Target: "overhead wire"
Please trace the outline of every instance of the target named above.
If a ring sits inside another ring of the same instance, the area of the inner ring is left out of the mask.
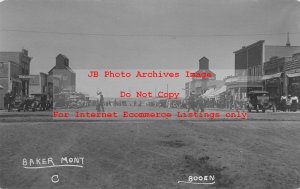
[[[233,37],[254,36],[270,36],[284,35],[288,34],[283,32],[279,33],[247,33],[227,34],[132,34],[125,34],[119,33],[121,34],[115,33],[97,33],[77,32],[70,32],[50,31],[29,30],[15,29],[0,29],[0,32],[13,32],[30,33],[45,34],[62,35],[66,35],[85,36],[89,36],[110,37],[156,37],[165,38],[163,37],[172,38],[191,38],[212,37]],[[289,34],[296,35],[300,34],[300,32],[289,32]]]

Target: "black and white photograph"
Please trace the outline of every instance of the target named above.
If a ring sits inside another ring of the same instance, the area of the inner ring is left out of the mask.
[[[300,188],[300,0],[0,0],[0,189],[76,189],[296,189]]]

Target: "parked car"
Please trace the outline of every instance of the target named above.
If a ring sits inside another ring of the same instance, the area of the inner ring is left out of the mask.
[[[12,98],[8,104],[7,107],[8,105],[8,112],[15,110],[17,110],[19,112],[24,109],[24,102],[20,96],[19,96]]]
[[[49,109],[49,106],[47,104],[47,94],[41,93],[34,93],[36,94],[31,94],[31,96],[34,100],[35,106],[36,106],[36,110],[44,110],[42,111]]]
[[[36,111],[39,105],[39,102],[32,96],[28,97],[24,100],[23,106],[23,110],[24,112],[27,111],[32,111],[32,112]]]
[[[269,92],[265,91],[250,91],[248,94],[248,99],[247,106],[248,112],[251,112],[252,110],[256,110],[256,112],[259,112],[259,110],[262,110],[262,112],[265,112],[265,110],[270,109],[274,106],[272,104],[270,101],[270,97]]]

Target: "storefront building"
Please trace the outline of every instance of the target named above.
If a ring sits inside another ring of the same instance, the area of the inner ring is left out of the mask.
[[[6,104],[5,104],[4,100],[5,94],[10,93],[17,96],[27,96],[29,92],[29,80],[30,79],[24,78],[30,74],[30,62],[32,58],[28,56],[28,51],[24,49],[20,52],[0,52],[0,84],[3,88],[0,92],[0,109],[4,109]]]
[[[287,81],[285,77],[286,77],[284,73],[284,68],[287,62],[291,60],[291,58],[289,57],[279,57],[275,56],[277,57],[271,57],[270,60],[264,63],[264,76],[262,77],[264,85],[264,90],[268,91],[270,94],[271,99],[274,100],[278,102],[280,99],[280,97],[287,93]]]
[[[289,61],[287,60],[277,60],[277,57],[290,57],[295,53],[300,51],[300,46],[291,46],[288,38],[286,46],[265,45],[265,41],[261,40],[248,46],[243,47],[240,49],[234,52],[235,56],[235,76],[231,77],[225,79],[225,84],[227,87],[227,100],[229,104],[233,104],[236,102],[246,101],[247,93],[254,90],[263,90],[266,86],[265,82],[267,79],[268,86],[270,90],[279,90],[275,88],[278,83],[283,82],[275,79],[282,68],[282,64],[273,62],[280,61]],[[265,66],[264,65],[267,61],[272,62],[266,65],[267,70],[264,70]],[[282,83],[283,87],[285,85]]]
[[[287,93],[291,95],[296,95],[300,100],[300,52],[295,54],[294,54],[290,60],[290,61],[287,62],[284,67],[284,71],[286,75],[287,79]]]
[[[40,74],[38,75],[30,75],[29,84],[29,95],[34,94],[48,94],[48,75],[45,73],[40,72]]]

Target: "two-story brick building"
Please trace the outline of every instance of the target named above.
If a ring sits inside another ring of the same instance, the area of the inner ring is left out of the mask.
[[[15,95],[25,96],[29,94],[29,82],[30,76],[29,78],[30,70],[30,62],[32,58],[28,56],[28,51],[24,49],[20,52],[0,52],[0,85],[4,88],[0,90],[0,109],[4,109],[4,97],[6,93],[10,92],[14,94]]]
[[[291,46],[288,35],[287,42],[285,46],[275,45],[266,45],[264,40],[258,41],[250,45],[242,47],[242,48],[234,52],[235,56],[235,76],[226,79],[225,83],[227,86],[227,91],[230,96],[233,96],[233,101],[241,101],[245,99],[249,91],[258,90],[264,90],[264,80],[272,78],[281,77],[276,73],[274,71],[282,69],[282,64],[277,64],[281,61],[288,61],[283,59],[275,60],[275,57],[290,57],[294,54],[300,51],[300,46]],[[268,64],[265,66],[267,73],[264,72],[264,63]],[[277,63],[273,62],[277,61]]]

